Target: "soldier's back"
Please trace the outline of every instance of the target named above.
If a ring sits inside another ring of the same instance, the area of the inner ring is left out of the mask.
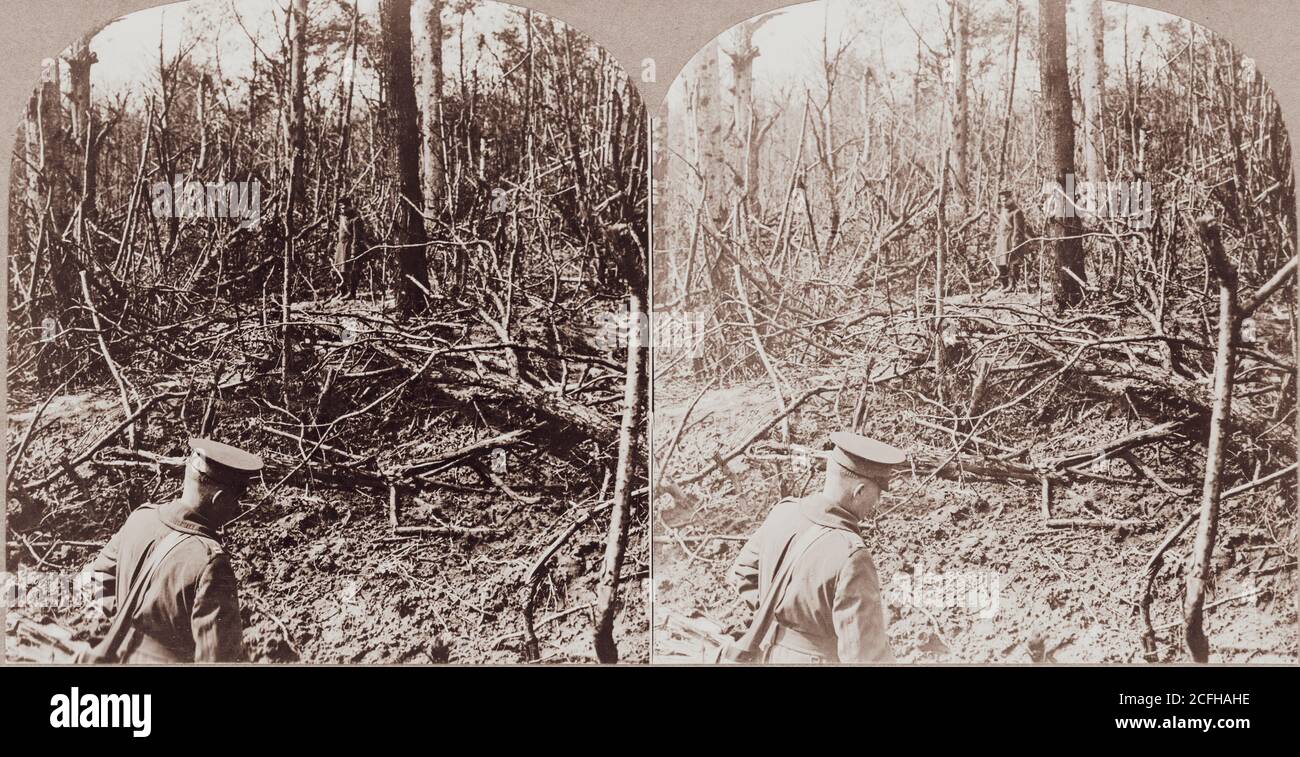
[[[118,603],[122,602],[139,574],[147,570],[156,549],[167,535],[178,530],[185,535],[160,561],[141,590],[139,599],[127,622],[128,632],[117,654],[122,662],[188,662],[197,659],[226,659],[236,651],[229,637],[231,616],[238,629],[238,613],[236,580],[226,554],[217,540],[199,529],[176,529],[164,521],[157,506],[146,505],[133,512],[97,561],[99,570],[109,569],[114,573]],[[217,615],[225,627],[219,635],[225,638],[204,639]],[[117,612],[130,610],[119,605]],[[212,644],[221,651],[206,649]],[[196,650],[201,643],[205,649]]]

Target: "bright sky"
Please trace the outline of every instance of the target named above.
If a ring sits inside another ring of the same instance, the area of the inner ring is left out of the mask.
[[[277,56],[287,0],[190,0],[132,13],[114,22],[93,38],[91,47],[100,60],[92,69],[92,91],[96,97],[111,97],[117,93],[156,87],[160,36],[168,60],[183,48],[189,49],[197,37],[216,42],[216,56],[208,44],[194,47],[192,53],[198,61],[219,60],[223,74],[229,80],[247,75],[254,53],[254,43],[249,39],[250,33],[265,53]],[[467,16],[473,33],[489,34],[517,15],[518,9],[501,3],[483,2]],[[333,1],[309,0],[309,11],[315,18],[322,14],[339,15],[339,4]],[[359,0],[360,12],[373,23],[377,23],[378,0]],[[453,39],[445,43],[445,54],[449,73],[458,58],[459,48]]]
[[[910,90],[912,73],[915,68],[918,31],[930,49],[944,51],[949,2],[945,0],[818,0],[785,9],[756,33],[754,42],[761,52],[754,65],[755,95],[760,98],[772,97],[787,89],[817,88],[822,79],[823,33],[832,52],[845,41],[852,41],[851,53],[866,58],[880,72],[887,74],[898,95]],[[1162,61],[1161,45],[1166,39],[1157,27],[1178,17],[1127,4],[1103,3],[1107,24],[1105,44],[1109,75],[1116,75],[1122,70],[1126,16],[1131,65],[1140,54],[1148,70]],[[972,69],[984,57],[992,62],[988,75],[1003,80],[1008,53],[1013,5],[1009,0],[970,0],[974,18],[1004,18],[1006,25],[994,45],[975,46],[972,52]],[[1021,35],[1018,76],[1020,87],[1037,87],[1037,65],[1031,56],[1037,44],[1037,2],[1022,0]],[[1072,39],[1081,29],[1083,3],[1070,2],[1067,22]],[[684,79],[692,74],[690,65],[672,87],[673,108],[679,106]],[[720,69],[724,90],[730,86],[730,67],[724,53]],[[724,32],[719,38],[722,51],[732,47],[732,32]]]

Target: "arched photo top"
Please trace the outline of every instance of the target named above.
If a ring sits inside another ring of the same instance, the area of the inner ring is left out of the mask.
[[[1039,110],[1039,3],[1035,0],[968,0],[925,4],[818,0],[760,14],[725,31],[699,51],[673,83],[660,111],[660,135],[675,148],[659,156],[660,175],[691,173],[711,187],[708,201],[715,216],[739,194],[752,203],[760,193],[782,191],[778,183],[762,189],[763,173],[752,164],[770,136],[796,139],[805,105],[812,109],[809,139],[835,132],[847,131],[841,124],[868,122],[909,110],[914,137],[945,138],[960,128],[966,137],[953,140],[953,162],[959,168],[968,150],[990,146],[1005,165],[1007,149],[1020,149],[1018,127],[1034,126]],[[1199,81],[1236,81],[1243,97],[1254,97],[1261,118],[1275,118],[1276,101],[1252,58],[1212,31],[1174,15],[1124,3],[1076,0],[1065,4],[1069,84],[1082,134],[1075,140],[1080,165],[1110,180],[1140,172],[1135,156],[1120,152],[1121,135],[1132,138],[1139,124],[1171,118],[1158,101],[1164,95],[1211,119],[1200,125],[1210,134],[1229,126],[1214,120],[1218,104],[1192,92]],[[980,177],[959,176],[962,191],[987,200],[1010,180],[994,166]],[[819,165],[837,163],[840,155],[869,155],[866,133],[846,134],[845,139],[816,149],[835,151],[835,156],[813,155]],[[1281,157],[1290,147],[1284,122],[1278,115],[1279,138],[1272,145]],[[1011,188],[1038,197],[1040,185]]]
[[[655,418],[664,427],[656,521],[657,612],[667,616],[655,659],[698,662],[745,628],[765,631],[766,648],[743,650],[765,662],[1086,662],[1291,660],[1295,637],[1290,603],[1206,604],[1209,581],[1221,596],[1292,595],[1290,577],[1260,587],[1257,573],[1224,567],[1261,521],[1277,520],[1266,549],[1285,551],[1295,522],[1296,194],[1289,132],[1277,100],[1254,61],[1222,37],[1177,16],[1100,0],[828,0],[794,5],[749,19],[714,38],[674,82],[656,118],[654,290],[657,334]],[[812,525],[838,531],[790,566],[778,560]],[[764,596],[789,566],[788,588]]]
[[[147,587],[127,634],[114,642],[79,605],[29,615],[33,639],[95,638],[95,660],[436,663],[647,660],[649,627],[644,574],[648,515],[643,500],[647,346],[638,336],[647,298],[648,128],[640,94],[614,58],[572,27],[534,10],[477,0],[196,0],[140,11],[92,30],[44,67],[20,124],[10,166],[7,278],[8,430],[24,440],[8,457],[8,534],[83,545],[19,558],[22,565],[74,571],[90,565],[123,600],[151,539],[168,529],[196,536],[155,568],[170,592],[195,599],[196,610]],[[67,648],[13,643],[9,654],[67,655]]]

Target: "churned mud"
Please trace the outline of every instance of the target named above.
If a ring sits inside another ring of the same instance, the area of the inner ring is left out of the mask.
[[[904,662],[1142,662],[1140,600],[1146,562],[1163,539],[1199,501],[1199,496],[1174,497],[1151,487],[1122,487],[1099,482],[1074,483],[1052,495],[1053,518],[1145,520],[1149,527],[1051,528],[1045,526],[1039,486],[1023,482],[942,479],[919,472],[896,481],[864,533],[881,578],[894,656]],[[781,495],[797,495],[820,485],[820,474],[799,465],[798,459],[771,454],[770,443],[761,440],[723,472],[683,488],[679,499],[665,493],[657,497],[654,553],[656,661],[686,661],[698,650],[699,642],[672,629],[673,614],[722,629],[743,630],[750,616],[724,579],[742,544]],[[1293,662],[1296,650],[1295,555],[1286,551],[1295,508],[1290,494],[1274,485],[1225,502],[1214,557],[1213,595],[1207,598],[1206,628],[1215,662]],[[771,385],[757,378],[717,390],[683,380],[657,390],[654,434],[659,451],[667,447],[692,400],[699,396],[664,480],[704,469],[715,452],[725,453],[778,412]],[[1160,661],[1183,661],[1181,600],[1192,533],[1173,543],[1157,576],[1151,610]],[[1128,421],[1118,409],[1100,406],[1080,419],[1067,411],[1068,399],[1052,409],[1024,413],[1023,419],[1042,423],[1033,437],[1066,441],[1074,449],[1124,434]],[[873,398],[864,432],[917,453],[942,451],[950,438],[911,423],[905,400],[883,394]],[[854,391],[848,390],[810,401],[790,421],[790,439],[808,445],[847,425]],[[1053,442],[1028,440],[1029,457],[1051,455]],[[835,380],[831,375],[803,375],[797,382],[804,387]],[[1178,460],[1165,460],[1171,471],[1182,469]],[[1195,486],[1194,471],[1188,470],[1185,485]],[[767,438],[780,439],[779,427]]]
[[[402,524],[490,530],[482,534],[395,536],[390,526],[387,497],[378,492],[332,488],[318,484],[282,486],[266,497],[272,478],[249,492],[251,511],[227,528],[224,542],[238,576],[246,653],[252,662],[371,663],[518,662],[525,658],[521,613],[526,575],[547,547],[582,522],[560,546],[537,585],[532,616],[541,662],[594,661],[591,633],[595,586],[604,550],[606,518],[586,518],[591,504],[567,493],[576,474],[572,463],[536,450],[522,450],[518,473],[504,478],[542,501],[528,505],[509,498],[471,474],[453,478],[453,488],[403,497]],[[179,491],[180,469],[171,465],[124,464],[125,453],[107,451],[79,467],[65,498],[9,496],[7,562],[10,570],[71,574],[85,567],[135,505],[165,501]],[[75,603],[60,607],[34,606],[9,611],[5,653],[9,660],[67,660],[69,649],[90,639],[107,624],[87,616]],[[114,427],[122,412],[110,393],[58,396],[45,410],[27,459],[52,461]],[[648,660],[648,571],[640,526],[632,530],[614,635],[622,661]],[[478,431],[453,413],[428,425],[425,435],[387,453],[394,459],[414,458],[464,446]],[[9,415],[11,439],[20,437],[33,416],[30,408]],[[146,448],[155,448],[163,430],[149,427],[140,439]],[[43,402],[14,398],[22,408]],[[181,458],[185,450],[179,444],[167,453]]]

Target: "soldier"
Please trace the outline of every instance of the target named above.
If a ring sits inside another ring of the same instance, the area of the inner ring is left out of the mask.
[[[1017,288],[1028,239],[1027,226],[1023,212],[1016,204],[1010,191],[1004,189],[999,193],[1000,207],[995,243],[990,259],[997,272],[999,287],[1009,291]]]
[[[775,663],[892,662],[876,570],[858,529],[858,523],[870,517],[894,470],[906,460],[901,450],[850,432],[831,434],[835,449],[829,454],[823,491],[805,498],[784,500],[775,505],[757,532],[747,541],[732,569],[730,580],[752,609],[771,602],[774,624],[761,645],[765,651],[760,661]],[[777,576],[779,569],[785,576],[785,586]],[[776,591],[768,597],[776,578]]]
[[[242,633],[236,580],[229,558],[218,541],[217,531],[239,513],[239,502],[252,476],[263,467],[260,457],[228,445],[204,439],[193,439],[180,499],[159,506],[146,505],[133,512],[91,565],[92,575],[103,584],[104,610],[113,616],[108,633],[83,660],[94,662],[153,663],[242,661]]]
[[[332,271],[339,279],[338,296],[355,299],[358,282],[363,266],[372,257],[370,239],[364,227],[364,222],[348,197],[340,197],[337,202],[338,212],[338,228],[334,255],[332,261]]]

